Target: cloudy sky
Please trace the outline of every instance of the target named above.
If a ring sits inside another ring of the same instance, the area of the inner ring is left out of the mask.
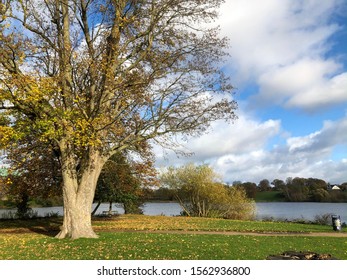
[[[156,146],[157,166],[179,165],[189,162],[210,164],[215,170],[223,176],[225,182],[231,183],[235,180],[257,182],[265,178],[271,180],[276,178],[284,180],[288,177],[311,177],[320,178],[332,183],[347,182],[347,0],[227,0],[221,10],[221,16],[218,23],[221,27],[222,35],[230,38],[230,59],[225,62],[225,72],[231,76],[235,91],[235,98],[239,103],[238,120],[230,124],[219,122],[214,124],[208,134],[198,138],[189,139],[185,144],[186,151],[194,153],[191,157],[178,157],[170,152],[163,154],[161,149]]]

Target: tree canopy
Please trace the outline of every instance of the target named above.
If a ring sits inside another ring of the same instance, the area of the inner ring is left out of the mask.
[[[228,79],[221,70],[228,40],[219,37],[219,30],[209,24],[218,16],[218,8],[223,1],[217,0],[71,0],[3,0],[0,4],[0,148],[15,144],[29,136],[37,141],[55,145],[61,164],[61,173],[64,202],[64,223],[58,238],[97,237],[91,228],[90,210],[98,178],[104,164],[113,154],[126,150],[141,153],[149,149],[148,140],[165,145],[172,135],[189,135],[203,133],[214,120],[231,120],[235,118],[236,103],[230,96],[232,88]]]

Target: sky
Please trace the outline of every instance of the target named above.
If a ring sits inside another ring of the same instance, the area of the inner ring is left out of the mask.
[[[222,35],[230,39],[229,57],[224,61],[224,71],[230,77],[235,88],[233,97],[238,103],[239,107],[236,112],[238,119],[231,123],[215,122],[206,134],[198,138],[187,139],[182,150],[193,155],[188,157],[180,156],[169,150],[154,145],[157,167],[177,166],[192,162],[199,164],[209,164],[228,184],[237,181],[258,183],[263,179],[285,179],[289,177],[321,178],[332,184],[347,182],[347,0],[226,0],[220,10],[220,16],[215,24],[220,26]]]
[[[220,16],[216,24],[221,26],[221,35],[226,36],[230,39],[229,57],[225,61],[224,70],[231,78],[234,88],[234,98],[240,106],[236,112],[238,119],[232,123],[218,122],[214,123],[208,133],[198,138],[191,138],[184,142],[184,151],[192,153],[189,157],[178,156],[174,153],[156,146],[154,150],[157,158],[156,165],[160,168],[167,166],[177,166],[192,162],[199,164],[209,164],[228,184],[237,181],[258,183],[263,179],[285,179],[289,177],[320,178],[332,184],[347,182],[347,0],[226,0],[220,11]]]

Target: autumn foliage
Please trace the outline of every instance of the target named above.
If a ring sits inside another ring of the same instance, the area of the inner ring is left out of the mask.
[[[55,146],[61,165],[62,191],[64,199],[64,223],[58,238],[97,237],[91,226],[90,211],[99,175],[104,165],[112,155],[123,151],[142,152],[143,144],[152,141],[167,146],[172,136],[198,135],[204,132],[214,120],[234,120],[236,105],[230,95],[232,88],[228,78],[221,71],[227,40],[219,37],[219,29],[210,25],[218,14],[217,9],[223,1],[217,0],[99,1],[93,0],[38,0],[32,1],[2,0],[0,7],[0,149],[29,139]]]
[[[185,215],[203,217],[213,217],[233,219],[249,219],[253,217],[255,208],[254,202],[248,198],[244,189],[235,187],[228,187],[221,183],[218,175],[214,172],[212,168],[206,165],[197,166],[193,164],[188,165],[176,168],[171,167],[161,175],[161,182],[175,191],[175,195],[181,206]]]

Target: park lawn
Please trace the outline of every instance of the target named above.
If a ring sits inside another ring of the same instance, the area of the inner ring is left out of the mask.
[[[128,233],[120,232],[103,232],[98,239],[60,240],[37,234],[0,234],[0,259],[60,260],[169,260],[174,259],[187,260],[264,260],[268,256],[290,250],[297,251],[311,251],[323,254],[330,254],[339,259],[347,260],[347,242],[345,238],[329,237],[265,236],[224,235],[190,234],[171,234],[135,232]]]
[[[172,259],[187,260],[213,259],[218,260],[262,260],[272,254],[278,254],[288,250],[301,251],[312,251],[322,254],[330,254],[336,258],[347,260],[347,238],[333,237],[280,236],[257,236],[243,235],[242,232],[326,232],[331,231],[331,227],[305,224],[247,221],[235,221],[215,219],[178,217],[131,215],[122,215],[111,219],[97,219],[93,221],[93,225],[100,237],[96,239],[60,240],[52,237],[61,223],[61,218],[38,219],[23,221],[0,221],[0,259],[39,259],[43,260],[50,259],[73,260],[77,259],[88,260],[130,260],[134,259],[151,260],[168,260]],[[240,235],[230,235],[220,234],[229,231],[239,231]],[[199,234],[193,234],[198,231],[204,231]]]
[[[333,227],[325,225],[307,224],[284,222],[256,221],[244,221],[208,218],[188,217],[149,216],[143,215],[119,215],[121,216],[110,218],[97,218],[93,219],[93,226],[96,231],[135,230],[133,231],[148,230],[168,230],[191,231],[228,231],[251,232],[293,232],[298,233],[321,232],[331,232]],[[62,217],[58,218],[49,218],[22,220],[0,220],[0,232],[11,232],[23,230],[40,231],[57,231],[62,223]]]
[[[318,232],[332,232],[332,227],[327,225],[305,224],[285,222],[246,221],[208,218],[188,217],[147,216],[140,215],[122,215],[113,219],[95,220],[93,224],[95,230],[107,230],[111,229],[118,230],[170,230],[193,231],[225,231],[254,232],[282,232],[280,233],[289,232],[301,233]]]

